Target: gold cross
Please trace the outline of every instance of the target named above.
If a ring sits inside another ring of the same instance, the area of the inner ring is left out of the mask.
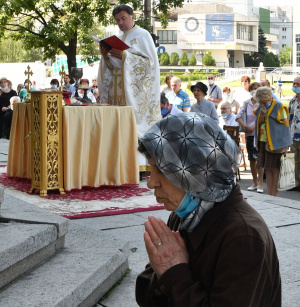
[[[32,90],[31,89],[30,80],[30,74],[32,77],[33,73],[34,72],[30,71],[30,67],[28,64],[27,71],[24,72],[25,76],[27,76],[27,81],[26,79],[28,86],[28,91]]]
[[[59,73],[59,74],[61,77],[61,91],[63,91],[63,84],[64,78],[66,74],[64,67],[64,65],[62,65],[61,70]]]

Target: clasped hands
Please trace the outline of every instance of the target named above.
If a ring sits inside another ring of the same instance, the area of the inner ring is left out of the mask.
[[[158,279],[169,269],[173,266],[182,263],[189,263],[189,257],[188,252],[186,248],[185,243],[179,232],[172,232],[168,226],[160,219],[150,215],[145,223],[145,229],[144,238],[147,252],[149,257],[150,263],[153,269],[156,274]]]
[[[103,46],[99,43],[101,53],[103,56],[105,60],[106,60],[110,59],[108,57],[108,53],[109,53],[113,56],[121,60],[123,55],[123,51],[115,49],[111,49],[110,51],[108,50]]]

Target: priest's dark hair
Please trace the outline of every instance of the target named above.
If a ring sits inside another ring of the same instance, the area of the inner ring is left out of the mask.
[[[115,15],[121,12],[121,11],[125,11],[130,15],[132,16],[134,13],[133,14],[133,9],[129,6],[124,4],[120,4],[122,5],[119,5],[114,8],[112,13],[115,18]]]

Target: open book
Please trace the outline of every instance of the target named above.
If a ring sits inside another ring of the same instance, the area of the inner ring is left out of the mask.
[[[115,49],[123,51],[130,48],[130,47],[121,40],[116,36],[114,35],[110,37],[103,39],[98,38],[98,37],[93,35],[92,37],[103,46],[108,50]]]

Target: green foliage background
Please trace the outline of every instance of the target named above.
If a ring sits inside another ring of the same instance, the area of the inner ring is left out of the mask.
[[[289,65],[291,61],[291,65],[293,62],[293,47],[287,46],[286,46],[280,50],[280,54],[279,57],[280,63],[282,66],[285,65]]]
[[[91,63],[100,58],[99,46],[94,41],[91,35],[96,35],[103,34],[104,27],[113,23],[113,19],[111,15],[111,7],[106,0],[66,0],[62,1],[50,0],[0,0],[0,41],[9,38],[13,40],[22,42],[22,46],[24,50],[42,50],[43,59],[54,58],[56,54],[64,53],[67,57],[69,67],[76,67],[76,54],[80,53],[85,56],[88,62]],[[182,6],[183,0],[161,0],[153,3],[152,14],[161,21],[163,27],[167,27],[168,11],[171,7],[178,7]],[[121,0],[123,4],[130,3],[135,11],[143,12],[144,1],[138,0]],[[142,14],[136,15],[136,22],[148,30],[151,29],[149,19]]]
[[[180,65],[185,66],[187,66],[189,64],[189,60],[186,53],[184,52],[180,58]]]
[[[179,60],[179,56],[178,53],[174,52],[173,52],[170,57],[170,64],[173,65],[178,65]]]
[[[207,66],[216,66],[215,59],[212,57],[211,52],[212,51],[208,51],[203,57],[202,59],[202,63]]]
[[[194,51],[193,51],[189,61],[189,65],[194,66],[198,63],[197,62]]]

